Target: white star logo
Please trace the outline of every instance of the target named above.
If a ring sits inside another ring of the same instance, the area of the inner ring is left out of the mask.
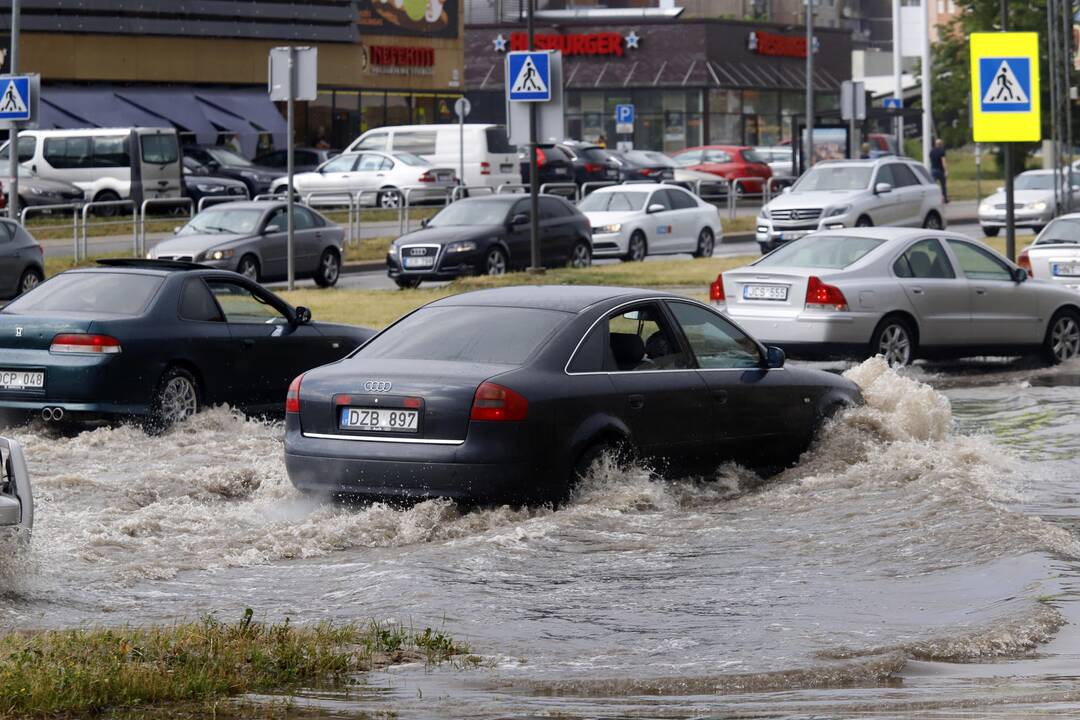
[[[506,52],[507,46],[507,41],[501,33],[493,41],[495,52]]]
[[[627,49],[638,49],[641,38],[637,35],[635,31],[631,31],[628,35],[625,36],[625,43]]]

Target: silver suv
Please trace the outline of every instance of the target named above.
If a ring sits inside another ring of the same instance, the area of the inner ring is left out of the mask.
[[[945,226],[942,194],[925,166],[907,158],[884,157],[870,160],[822,161],[811,168],[791,187],[763,207],[757,219],[755,235],[763,254],[816,230],[848,227],[895,226],[923,227],[941,229]]]

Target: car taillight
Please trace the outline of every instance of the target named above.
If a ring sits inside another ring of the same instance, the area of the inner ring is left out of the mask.
[[[300,413],[300,387],[304,374],[302,373],[293,380],[288,388],[285,406],[286,413]]]
[[[832,285],[825,284],[815,276],[810,276],[806,292],[805,304],[808,309],[821,309],[845,311],[849,308],[845,297],[840,289]]]
[[[586,163],[584,167],[586,171],[592,173],[599,172],[603,169],[602,166],[594,163]]]
[[[0,183],[0,209],[7,207],[8,201],[7,195],[4,192],[4,188],[3,183]]]
[[[107,335],[89,334],[58,334],[53,339],[49,350],[53,353],[90,354],[116,354],[121,352],[120,342],[115,338]]]
[[[651,175],[654,172],[653,169],[647,168],[642,168],[640,171],[641,174],[647,176]]]
[[[419,178],[419,182],[424,183],[435,182],[435,178],[430,171],[429,171],[422,174]]]
[[[480,174],[483,175],[491,175],[491,163],[482,161],[480,164],[480,169],[481,167]]]
[[[544,165],[546,161],[546,156],[544,152],[541,148],[536,148],[537,156],[537,163],[538,167]]]
[[[510,389],[491,382],[484,382],[478,387],[474,397],[470,418],[474,421],[523,421],[527,418],[528,402],[523,396]]]
[[[1017,263],[1019,267],[1025,269],[1030,277],[1034,277],[1032,266],[1030,261],[1030,257],[1027,248],[1018,255]]]
[[[724,289],[722,277],[722,274],[718,274],[716,279],[710,284],[709,293],[710,300],[714,303],[720,303],[724,302]]]

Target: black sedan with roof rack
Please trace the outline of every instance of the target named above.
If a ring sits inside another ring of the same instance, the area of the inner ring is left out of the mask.
[[[52,278],[0,310],[0,409],[38,414],[47,421],[92,419],[102,417],[134,417],[146,419],[149,428],[162,429],[197,412],[204,406],[225,403],[253,412],[280,411],[280,400],[291,379],[304,370],[342,358],[372,336],[374,331],[358,327],[312,322],[310,311],[302,307],[294,308],[250,279],[231,272],[182,261],[114,259],[99,261],[99,267],[71,270]]]
[[[296,377],[286,399],[285,461],[291,481],[303,491],[402,500],[445,496],[464,501],[526,503],[561,499],[604,452],[625,447],[649,459],[669,475],[700,472],[709,476],[726,459],[776,469],[796,460],[823,419],[844,406],[861,402],[855,384],[819,369],[785,368],[783,351],[765,347],[710,307],[678,295],[621,288],[569,286],[501,288],[455,295],[424,306],[396,322],[345,359]]]

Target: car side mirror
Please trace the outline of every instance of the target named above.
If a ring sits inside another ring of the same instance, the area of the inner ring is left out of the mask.
[[[891,184],[882,182],[876,184],[874,189],[874,193],[879,195],[884,194],[890,193],[893,188]]]
[[[647,213],[651,214],[665,211],[667,208],[662,204],[658,203],[654,203],[649,205],[647,209]]]
[[[1017,283],[1023,283],[1028,279],[1029,275],[1025,268],[1013,268],[1013,280]]]
[[[784,367],[786,359],[786,354],[781,348],[774,346],[768,346],[766,349],[766,366],[770,369],[778,369]]]
[[[520,213],[515,215],[511,218],[510,225],[513,226],[520,226],[524,225],[529,224],[530,220],[528,214]]]
[[[424,228],[428,227],[430,218],[424,218],[420,221],[420,225],[423,229]]]
[[[782,188],[781,192],[786,194],[792,192],[792,186],[788,185]]]
[[[205,168],[212,172],[217,172],[220,168],[220,164],[215,161],[211,161],[205,164]]]
[[[309,308],[302,306],[297,306],[294,311],[294,319],[296,324],[301,325],[308,325],[312,320],[312,314]]]
[[[175,226],[172,231],[174,235],[179,235],[179,234],[181,230],[181,226]]]
[[[282,232],[282,228],[276,224],[268,224],[264,229],[263,234],[271,234],[275,233]]]

